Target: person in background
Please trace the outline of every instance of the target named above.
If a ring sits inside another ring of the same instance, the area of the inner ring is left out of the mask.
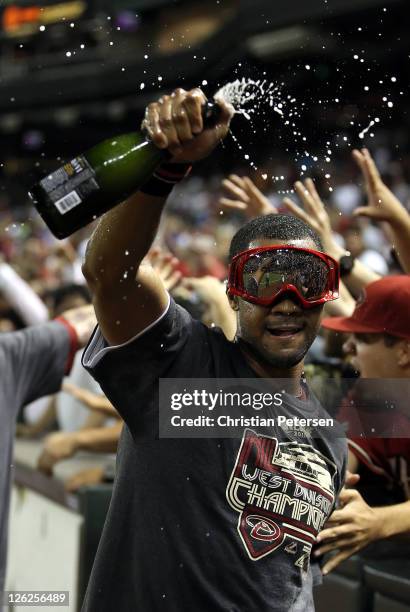
[[[0,594],[4,588],[7,546],[7,530],[10,490],[12,475],[12,452],[16,418],[23,405],[41,396],[56,392],[60,388],[64,375],[70,372],[75,352],[87,342],[96,323],[93,307],[89,305],[82,308],[68,311],[54,321],[30,327],[16,332],[0,334],[0,471]]]
[[[81,427],[93,427],[100,424],[101,419],[93,417],[88,420],[89,413],[84,406],[69,401],[69,397],[59,394],[52,397],[44,397],[24,407],[22,418],[17,426],[17,435],[25,437],[35,437],[49,430],[57,423],[60,429],[70,431]],[[45,299],[52,318],[58,317],[63,311],[90,304],[91,298],[88,289],[83,285],[68,284],[62,286],[47,293]],[[87,387],[91,391],[102,393],[100,388],[81,366],[81,350],[74,358],[74,362],[70,374],[76,384]]]
[[[194,311],[195,306],[199,307],[197,315],[193,318],[199,318],[207,327],[220,327],[228,339],[233,339],[236,331],[236,318],[229,304],[226,293],[226,285],[215,277],[207,275],[199,278],[193,277],[183,277],[180,271],[180,260],[158,247],[154,247],[147,255],[147,260],[160,278],[166,290],[170,292],[175,299]]]
[[[115,410],[111,411],[110,415],[95,411],[90,411],[89,405],[75,394],[62,390],[57,394],[30,404],[23,409],[28,423],[19,423],[17,427],[17,435],[28,438],[37,436],[49,430],[56,422],[60,431],[51,433],[46,436],[38,464],[39,470],[51,476],[55,464],[72,456],[80,450],[96,452],[115,452],[122,426],[115,416]],[[53,316],[57,317],[64,311],[89,304],[91,295],[85,285],[68,284],[49,292],[48,297]],[[70,389],[70,383],[83,390],[89,400],[92,394],[95,402],[108,403],[99,385],[81,365],[81,349],[74,356],[73,364],[67,379],[66,389]]]
[[[390,496],[391,485],[402,488],[405,501],[391,505],[371,506],[364,500],[359,490],[349,490],[342,493],[340,499],[343,507],[335,511],[329,520],[326,527],[317,537],[318,548],[315,554],[319,555],[330,552],[337,553],[324,564],[323,573],[331,571],[347,558],[373,543],[394,536],[410,535],[409,469],[410,465],[410,411],[408,406],[410,371],[410,275],[386,277],[367,286],[352,316],[323,319],[322,325],[329,329],[350,334],[344,349],[353,356],[353,364],[359,371],[364,383],[369,380],[373,399],[363,408],[363,401],[358,402],[357,408],[351,400],[347,402],[339,417],[340,421],[347,421],[349,425],[349,469],[353,472],[369,470],[378,476],[378,495],[382,500],[384,490]],[[399,470],[393,469],[398,465],[403,467]]]

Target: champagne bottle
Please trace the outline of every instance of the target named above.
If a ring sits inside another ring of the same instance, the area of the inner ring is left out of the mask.
[[[141,132],[131,132],[104,141],[76,157],[44,178],[30,189],[29,194],[37,210],[53,234],[58,238],[65,238],[94,220],[126,199],[147,181],[158,166],[171,155],[167,150],[159,149]],[[203,107],[202,114],[205,126],[210,127],[215,123],[220,114],[220,106],[215,102],[208,101]]]

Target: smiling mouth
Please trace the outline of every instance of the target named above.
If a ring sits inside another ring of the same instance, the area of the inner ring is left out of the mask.
[[[304,327],[303,325],[295,325],[295,326],[271,328],[267,328],[268,333],[275,337],[281,337],[286,338],[294,336],[302,331]]]

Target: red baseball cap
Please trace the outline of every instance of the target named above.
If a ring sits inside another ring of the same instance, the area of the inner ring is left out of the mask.
[[[355,333],[386,333],[393,336],[410,340],[410,275],[387,276],[366,286],[358,300],[353,314],[349,317],[326,317],[322,322],[323,327],[337,331]]]

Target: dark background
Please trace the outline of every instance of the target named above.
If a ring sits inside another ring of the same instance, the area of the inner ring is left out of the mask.
[[[323,151],[330,142],[333,156],[346,155],[341,135],[347,136],[349,147],[363,145],[357,134],[376,116],[380,118],[374,143],[396,149],[393,154],[398,161],[408,149],[409,119],[407,108],[409,61],[409,12],[406,0],[238,0],[173,1],[157,0],[69,2],[59,14],[59,2],[43,1],[38,17],[31,16],[33,1],[3,2],[0,9],[0,116],[2,191],[11,184],[20,186],[19,204],[24,199],[26,187],[35,179],[68,158],[109,136],[139,128],[145,104],[177,86],[191,88],[207,81],[204,90],[209,97],[224,83],[247,76],[284,84],[283,91],[298,98],[298,124],[306,138],[308,151]],[[235,119],[234,131],[256,162],[287,154],[296,160],[303,152],[291,131],[283,129],[278,117],[262,114],[250,125],[242,118]],[[225,172],[242,161],[242,156],[233,141],[227,141],[224,151],[201,166],[198,172],[208,172],[217,167]],[[394,103],[393,108],[387,108],[385,97]]]

